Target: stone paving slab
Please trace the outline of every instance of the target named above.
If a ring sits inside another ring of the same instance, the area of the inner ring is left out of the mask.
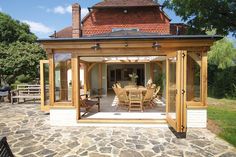
[[[174,156],[199,157],[207,156],[208,157],[218,156],[223,157],[236,157],[236,153],[235,148],[206,129],[188,129],[188,131],[186,139],[177,139],[173,133],[167,128],[153,128],[117,127],[52,127],[49,123],[49,115],[42,112],[41,113],[39,104],[17,104],[13,105],[6,103],[0,103],[0,137],[7,136],[8,142],[15,156],[36,157],[60,157],[65,156],[72,157],[76,156],[103,157],[156,157],[161,156],[165,157]]]

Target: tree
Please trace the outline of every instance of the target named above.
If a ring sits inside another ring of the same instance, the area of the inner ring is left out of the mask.
[[[7,44],[18,41],[22,42],[26,42],[33,43],[38,38],[32,33],[31,33],[28,25],[17,20],[12,19],[9,15],[3,14],[5,13],[0,12],[0,42]]]
[[[0,52],[0,71],[3,75],[2,74],[2,78],[6,83],[11,84],[15,82],[19,76],[23,76],[27,77],[29,82],[35,79],[35,78],[39,78],[39,60],[44,59],[45,57],[45,53],[44,51],[38,44],[34,43],[19,42],[15,42],[4,48],[2,49],[5,51]]]
[[[35,43],[37,37],[32,33],[31,33],[28,25],[13,19],[9,16],[5,14],[0,12],[0,80],[4,80],[4,83],[10,84],[15,83],[16,80],[23,80],[27,82],[30,82],[34,80],[39,77],[39,60],[46,58],[46,54],[44,50],[40,46],[39,44]]]
[[[189,25],[188,32],[190,34],[204,34],[208,30],[216,29],[216,33],[222,35],[228,35],[231,31],[235,37],[236,35],[236,1],[234,0],[207,0],[209,1],[203,0],[165,0],[163,4],[163,6],[168,8],[174,10],[176,14],[177,15],[181,17],[183,21],[187,22],[188,27]]]
[[[213,64],[218,66],[217,67],[220,69],[224,69],[233,66],[235,66],[236,56],[236,50],[232,41],[231,41],[227,38],[222,38],[224,39],[215,42],[213,46],[212,46],[210,51],[208,52],[208,56],[209,64]]]

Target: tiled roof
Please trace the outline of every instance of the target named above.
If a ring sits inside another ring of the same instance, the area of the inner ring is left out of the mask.
[[[159,6],[159,4],[153,0],[105,0],[101,2],[94,5],[92,8],[96,8],[113,7],[134,7],[151,6]]]
[[[67,27],[51,35],[50,37],[57,38],[72,38],[72,26],[68,26],[70,27]]]

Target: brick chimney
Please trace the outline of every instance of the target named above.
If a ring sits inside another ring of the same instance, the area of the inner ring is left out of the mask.
[[[76,3],[72,5],[72,36],[73,38],[77,38],[81,37],[81,8],[79,4],[77,3]]]

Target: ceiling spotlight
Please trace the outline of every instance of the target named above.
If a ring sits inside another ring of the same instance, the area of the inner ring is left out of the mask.
[[[154,42],[152,46],[154,48],[160,48],[161,46],[159,43],[155,42]]]
[[[99,43],[94,44],[96,45],[91,46],[91,49],[94,49],[95,51],[101,48]]]
[[[128,12],[125,8],[124,13],[126,14]]]
[[[124,47],[128,47],[128,43],[126,41],[124,45],[126,46]]]

